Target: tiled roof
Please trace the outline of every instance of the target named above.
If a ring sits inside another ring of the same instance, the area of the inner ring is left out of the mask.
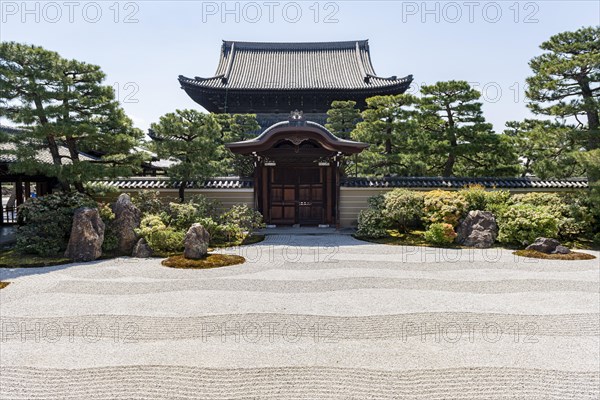
[[[544,180],[532,177],[520,178],[472,178],[450,177],[391,177],[380,179],[356,178],[350,178],[346,179],[342,182],[342,186],[348,187],[367,188],[383,188],[387,187],[400,188],[447,188],[456,189],[465,187],[471,185],[481,185],[487,188],[516,189],[521,188],[548,188],[552,189],[567,188],[588,188],[587,178],[552,179]]]
[[[103,181],[104,183],[122,190],[125,189],[147,189],[151,190],[170,189],[175,189],[179,188],[180,183],[171,181],[169,178],[161,177],[134,177],[130,178],[126,178],[113,180]],[[187,188],[222,189],[238,189],[253,188],[253,180],[240,179],[236,177],[226,177],[224,178],[212,178],[201,183],[195,182],[188,183]]]
[[[9,143],[0,143],[0,162],[5,163],[10,163],[15,162],[17,158],[15,153],[16,149],[15,143],[7,142]],[[40,148],[36,155],[37,162],[53,164],[52,156],[48,148],[44,147],[44,145],[39,145]],[[22,129],[3,125],[0,125],[0,132],[10,135],[15,135],[28,133]],[[71,163],[69,151],[67,147],[59,145],[58,147],[59,153],[63,157],[63,163],[67,164]],[[97,161],[98,159],[82,152],[79,152],[80,161]]]
[[[376,76],[370,57],[368,40],[355,41],[304,43],[271,43],[224,41],[221,50],[220,60],[215,75],[209,78],[197,78],[178,77],[183,88],[244,89],[271,90],[308,90],[321,89],[352,90],[401,87],[405,90],[413,79],[411,75],[403,78],[391,77],[387,78]]]
[[[487,188],[510,189],[587,189],[588,185],[586,178],[555,179],[545,180],[534,178],[463,178],[453,177],[449,178],[437,177],[396,177],[392,178],[375,179],[361,178],[347,178],[340,183],[344,187],[367,188],[420,188],[443,189],[458,189],[477,184]],[[177,189],[179,185],[165,177],[134,177],[105,181],[108,185],[122,189],[149,189],[153,190],[168,189]],[[211,178],[200,185],[196,182],[188,184],[188,188],[221,189],[249,189],[253,187],[253,181],[249,179],[242,179],[235,177],[224,177],[222,178]]]

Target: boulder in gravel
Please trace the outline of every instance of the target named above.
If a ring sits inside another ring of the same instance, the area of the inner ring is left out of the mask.
[[[88,208],[87,207],[77,209],[74,214],[72,227],[70,237],[67,248],[64,256],[74,261],[90,261],[98,259],[102,254],[102,246],[104,239],[105,224],[100,217],[98,210],[94,208]]]
[[[550,254],[554,252],[559,245],[560,247],[560,242],[556,239],[541,237],[537,237],[533,243],[526,247],[526,250],[531,250],[538,251],[543,253]]]
[[[210,239],[210,235],[206,229],[199,223],[194,223],[186,233],[184,245],[184,257],[191,259],[200,259],[206,256],[208,251],[208,247]]]
[[[567,254],[571,253],[570,249],[565,246],[561,245],[558,245],[553,252],[553,254]]]
[[[498,228],[494,215],[490,212],[476,210],[478,211],[470,211],[466,218],[461,222],[457,230],[457,236],[456,240],[459,244],[470,247],[483,248],[488,248],[492,246],[497,238]]]
[[[131,201],[130,196],[126,194],[121,194],[118,198],[113,207],[113,211],[115,215],[115,223],[118,239],[118,249],[121,254],[130,256],[134,247],[138,241],[139,237],[135,232],[135,228],[139,228],[141,220],[141,212]]]
[[[147,239],[141,238],[140,238],[134,247],[132,255],[132,257],[139,258],[148,258],[152,256],[153,252],[146,240]]]

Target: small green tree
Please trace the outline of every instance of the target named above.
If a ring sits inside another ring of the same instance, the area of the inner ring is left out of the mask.
[[[179,197],[181,202],[185,202],[185,190],[189,183],[196,181],[201,182],[213,175],[219,169],[218,164],[222,156],[219,145],[221,138],[221,128],[213,114],[205,114],[195,110],[177,110],[173,113],[168,113],[162,116],[158,122],[151,125],[151,137],[155,140],[158,156],[162,158],[172,157],[180,161],[168,168],[168,176],[179,184]]]
[[[599,116],[600,82],[600,26],[585,27],[573,32],[565,32],[554,35],[539,47],[546,52],[534,58],[529,63],[534,75],[527,79],[528,88],[526,94],[531,101],[529,106],[534,113],[563,119],[570,117],[578,121],[579,128],[587,139],[587,150],[600,149],[600,120]],[[587,118],[587,124],[580,120],[583,115]]]
[[[466,81],[447,81],[421,87],[422,98],[419,104],[421,130],[425,131],[427,139],[423,142],[426,146],[422,151],[428,155],[430,173],[446,176],[458,175],[469,176],[482,175],[486,176],[513,175],[516,171],[516,155],[511,150],[507,142],[493,132],[492,125],[486,122],[482,111],[479,92],[471,87]]]
[[[218,174],[223,175],[236,175],[242,177],[249,177],[253,175],[254,171],[253,158],[242,155],[236,154],[222,147],[227,143],[242,141],[254,138],[260,127],[254,114],[217,114],[216,117],[222,131],[222,138],[221,143],[223,159],[219,166]]]
[[[327,112],[327,122],[325,126],[330,131],[336,136],[343,139],[349,139],[353,130],[355,129],[357,124],[361,118],[360,110],[356,109],[356,101],[334,101],[331,103],[331,107]]]
[[[414,149],[418,147],[417,143],[419,139],[417,132],[417,124],[414,107],[417,101],[414,96],[405,94],[393,96],[377,96],[366,99],[368,108],[362,112],[363,121],[358,123],[356,129],[351,133],[352,139],[368,143],[370,147],[362,152],[359,159],[359,171],[366,175],[417,175],[422,174],[423,166],[423,160],[419,159]]]
[[[574,176],[580,176],[585,172],[581,165],[577,162],[574,152],[578,151],[582,144],[573,128],[560,123],[546,120],[538,120],[526,119],[522,121],[510,121],[506,123],[507,129],[504,133],[512,147],[522,159],[521,177],[531,174],[543,179],[554,178],[562,178]]]
[[[102,84],[105,77],[99,66],[62,58],[59,54],[40,47],[11,42],[2,42],[0,46],[0,115],[15,123],[25,127],[24,134],[15,135],[12,139],[16,146],[17,162],[11,166],[14,171],[32,174],[41,173],[58,178],[64,189],[70,189],[72,184],[78,191],[83,192],[85,182],[103,177],[131,174],[141,160],[130,151],[143,136],[139,129],[135,129],[115,99],[113,87]],[[97,150],[102,156],[100,163],[80,159],[80,152]],[[40,161],[36,156],[40,149],[48,149],[52,158],[51,164]],[[66,146],[67,152],[60,152],[60,146]]]
[[[325,127],[336,136],[343,139],[349,139],[357,124],[361,118],[360,110],[356,106],[356,101],[334,101],[331,103],[331,107],[327,112],[327,121]],[[358,175],[358,155],[354,155],[353,159],[343,158],[340,169],[344,175],[348,175],[352,169],[354,172],[355,176]]]

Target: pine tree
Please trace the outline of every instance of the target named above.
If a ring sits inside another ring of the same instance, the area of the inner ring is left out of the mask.
[[[367,109],[361,113],[363,121],[358,123],[351,135],[352,139],[367,143],[371,146],[362,152],[359,159],[359,170],[362,174],[374,176],[391,175],[420,175],[424,163],[416,157],[414,150],[417,146],[418,137],[414,106],[417,99],[413,96],[404,94],[392,96],[376,96],[367,99]]]
[[[353,130],[355,129],[357,124],[361,118],[360,110],[356,109],[356,101],[334,101],[331,103],[331,107],[327,112],[327,124],[324,126],[336,136],[343,139],[349,139]]]
[[[546,52],[532,59],[529,64],[534,74],[527,79],[528,89],[526,93],[531,102],[529,106],[534,113],[564,119],[572,118],[577,121],[578,127],[587,143],[587,150],[600,149],[600,121],[599,117],[600,83],[600,26],[582,28],[574,32],[564,32],[553,36],[539,47]],[[585,116],[587,121],[581,119]]]
[[[62,58],[59,54],[40,47],[10,42],[0,43],[0,115],[25,128],[26,136],[15,138],[19,159],[12,167],[15,172],[40,173],[58,178],[63,188],[69,190],[72,184],[78,191],[84,191],[83,184],[89,180],[131,173],[141,160],[130,152],[142,137],[142,131],[134,128],[131,120],[126,116],[116,100],[111,86],[101,84],[106,77],[99,66]],[[101,150],[102,161],[94,162],[80,159],[80,151]],[[43,163],[34,157],[40,148],[48,148],[52,157],[52,164]],[[60,146],[66,147],[67,152],[60,152]]]
[[[219,146],[221,138],[221,128],[214,115],[202,113],[198,111],[189,109],[190,110],[177,110],[173,113],[168,113],[160,117],[159,122],[151,124],[150,136],[154,139],[158,156],[162,158],[174,158],[179,161],[170,167],[167,172],[170,178],[179,184],[179,198],[182,203],[185,199],[185,190],[191,182],[202,182],[219,170],[219,163],[222,157],[222,147]]]
[[[460,175],[465,176],[489,176],[514,175],[516,171],[516,157],[509,147],[507,142],[493,132],[492,125],[486,122],[482,112],[479,92],[475,90],[465,81],[447,81],[421,87],[422,98],[419,103],[419,112],[420,126],[426,135],[425,146],[421,151],[428,155],[428,169],[430,173],[446,176]]]
[[[223,158],[219,166],[218,174],[223,175],[235,175],[241,177],[251,177],[254,172],[254,162],[252,158],[243,155],[235,154],[224,148],[224,144],[234,142],[246,140],[254,138],[260,127],[254,114],[217,114],[216,117],[222,131],[222,138],[221,142]]]

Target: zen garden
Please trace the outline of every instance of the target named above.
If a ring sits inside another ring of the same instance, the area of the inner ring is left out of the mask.
[[[374,72],[368,40],[288,43],[225,41],[212,55],[219,66],[212,77],[177,77],[189,108],[168,110],[143,132],[126,113],[101,67],[30,43],[0,42],[0,179],[2,202],[0,264],[3,314],[20,318],[21,298],[23,317],[37,308],[25,301],[27,279],[49,279],[43,295],[50,310],[61,310],[59,292],[72,308],[82,304],[81,315],[132,314],[144,310],[169,317],[169,299],[181,292],[180,310],[203,310],[212,316],[243,309],[261,316],[271,312],[342,316],[345,305],[326,307],[310,296],[310,310],[281,296],[270,308],[251,292],[320,293],[356,289],[357,303],[362,291],[383,285],[411,285],[410,290],[514,294],[517,298],[531,286],[518,289],[507,271],[518,268],[530,285],[567,296],[570,289],[559,288],[559,274],[596,274],[600,243],[600,26],[590,26],[549,36],[530,57],[525,105],[535,117],[508,121],[500,132],[485,117],[481,92],[465,80],[445,80],[418,86],[413,75],[382,77]],[[448,279],[453,270],[436,259],[406,271],[394,270],[376,278],[363,271],[342,279],[343,268],[363,268],[371,257],[373,271],[400,260],[399,252],[460,252],[466,250],[500,254],[506,272],[485,267],[505,286],[488,287],[487,278],[464,275],[461,286],[443,288],[437,279]],[[597,377],[580,375],[538,377],[541,383],[506,385],[492,395],[484,389],[493,383],[481,383],[483,398],[597,398]],[[335,247],[338,265],[321,278],[315,267],[295,271],[288,258],[251,260],[251,249],[267,250],[279,246]],[[1,398],[70,398],[68,389],[52,382],[53,392],[45,392],[35,375],[9,371]],[[225,368],[215,352],[205,360],[208,369],[193,373],[182,387],[208,388],[212,366]],[[388,398],[384,389],[376,395],[354,383],[334,385],[341,398]],[[267,386],[291,391],[284,381],[265,374],[266,386],[244,386],[252,399],[266,397]],[[234,289],[248,298],[234,306],[225,294],[205,301],[199,297]],[[527,309],[498,300],[505,314],[536,314],[533,308]],[[326,372],[309,375],[279,371],[300,386]],[[366,380],[414,383],[409,376],[375,378],[363,372]],[[109,399],[118,392],[116,379],[97,388]],[[176,364],[167,350],[161,360],[150,357],[147,366]],[[94,359],[107,369],[109,347],[100,347]],[[325,398],[327,384],[316,384],[308,398]],[[163,377],[144,370],[149,378],[136,389],[151,387]],[[87,299],[88,289],[96,296],[108,296],[106,305]],[[67,368],[59,359],[31,365]],[[82,354],[80,371],[97,366]],[[262,350],[251,351],[246,358],[264,361]],[[168,398],[167,393],[148,391],[145,398]],[[599,294],[589,281],[587,286],[573,291]],[[571,371],[557,360],[549,370]],[[542,283],[533,274],[555,274]],[[272,268],[279,269],[279,275],[262,279]],[[541,397],[527,397],[527,390],[546,394]],[[78,371],[71,382],[89,377]],[[520,383],[518,370],[506,369]],[[328,278],[333,286],[314,286]],[[367,372],[381,365],[365,363]],[[400,295],[398,306],[411,303]],[[557,382],[574,382],[567,390]],[[283,83],[297,82],[291,91]],[[390,296],[380,304],[395,304]],[[582,357],[586,367],[596,362]],[[502,355],[501,347],[488,352]],[[539,328],[543,335],[553,328]]]

